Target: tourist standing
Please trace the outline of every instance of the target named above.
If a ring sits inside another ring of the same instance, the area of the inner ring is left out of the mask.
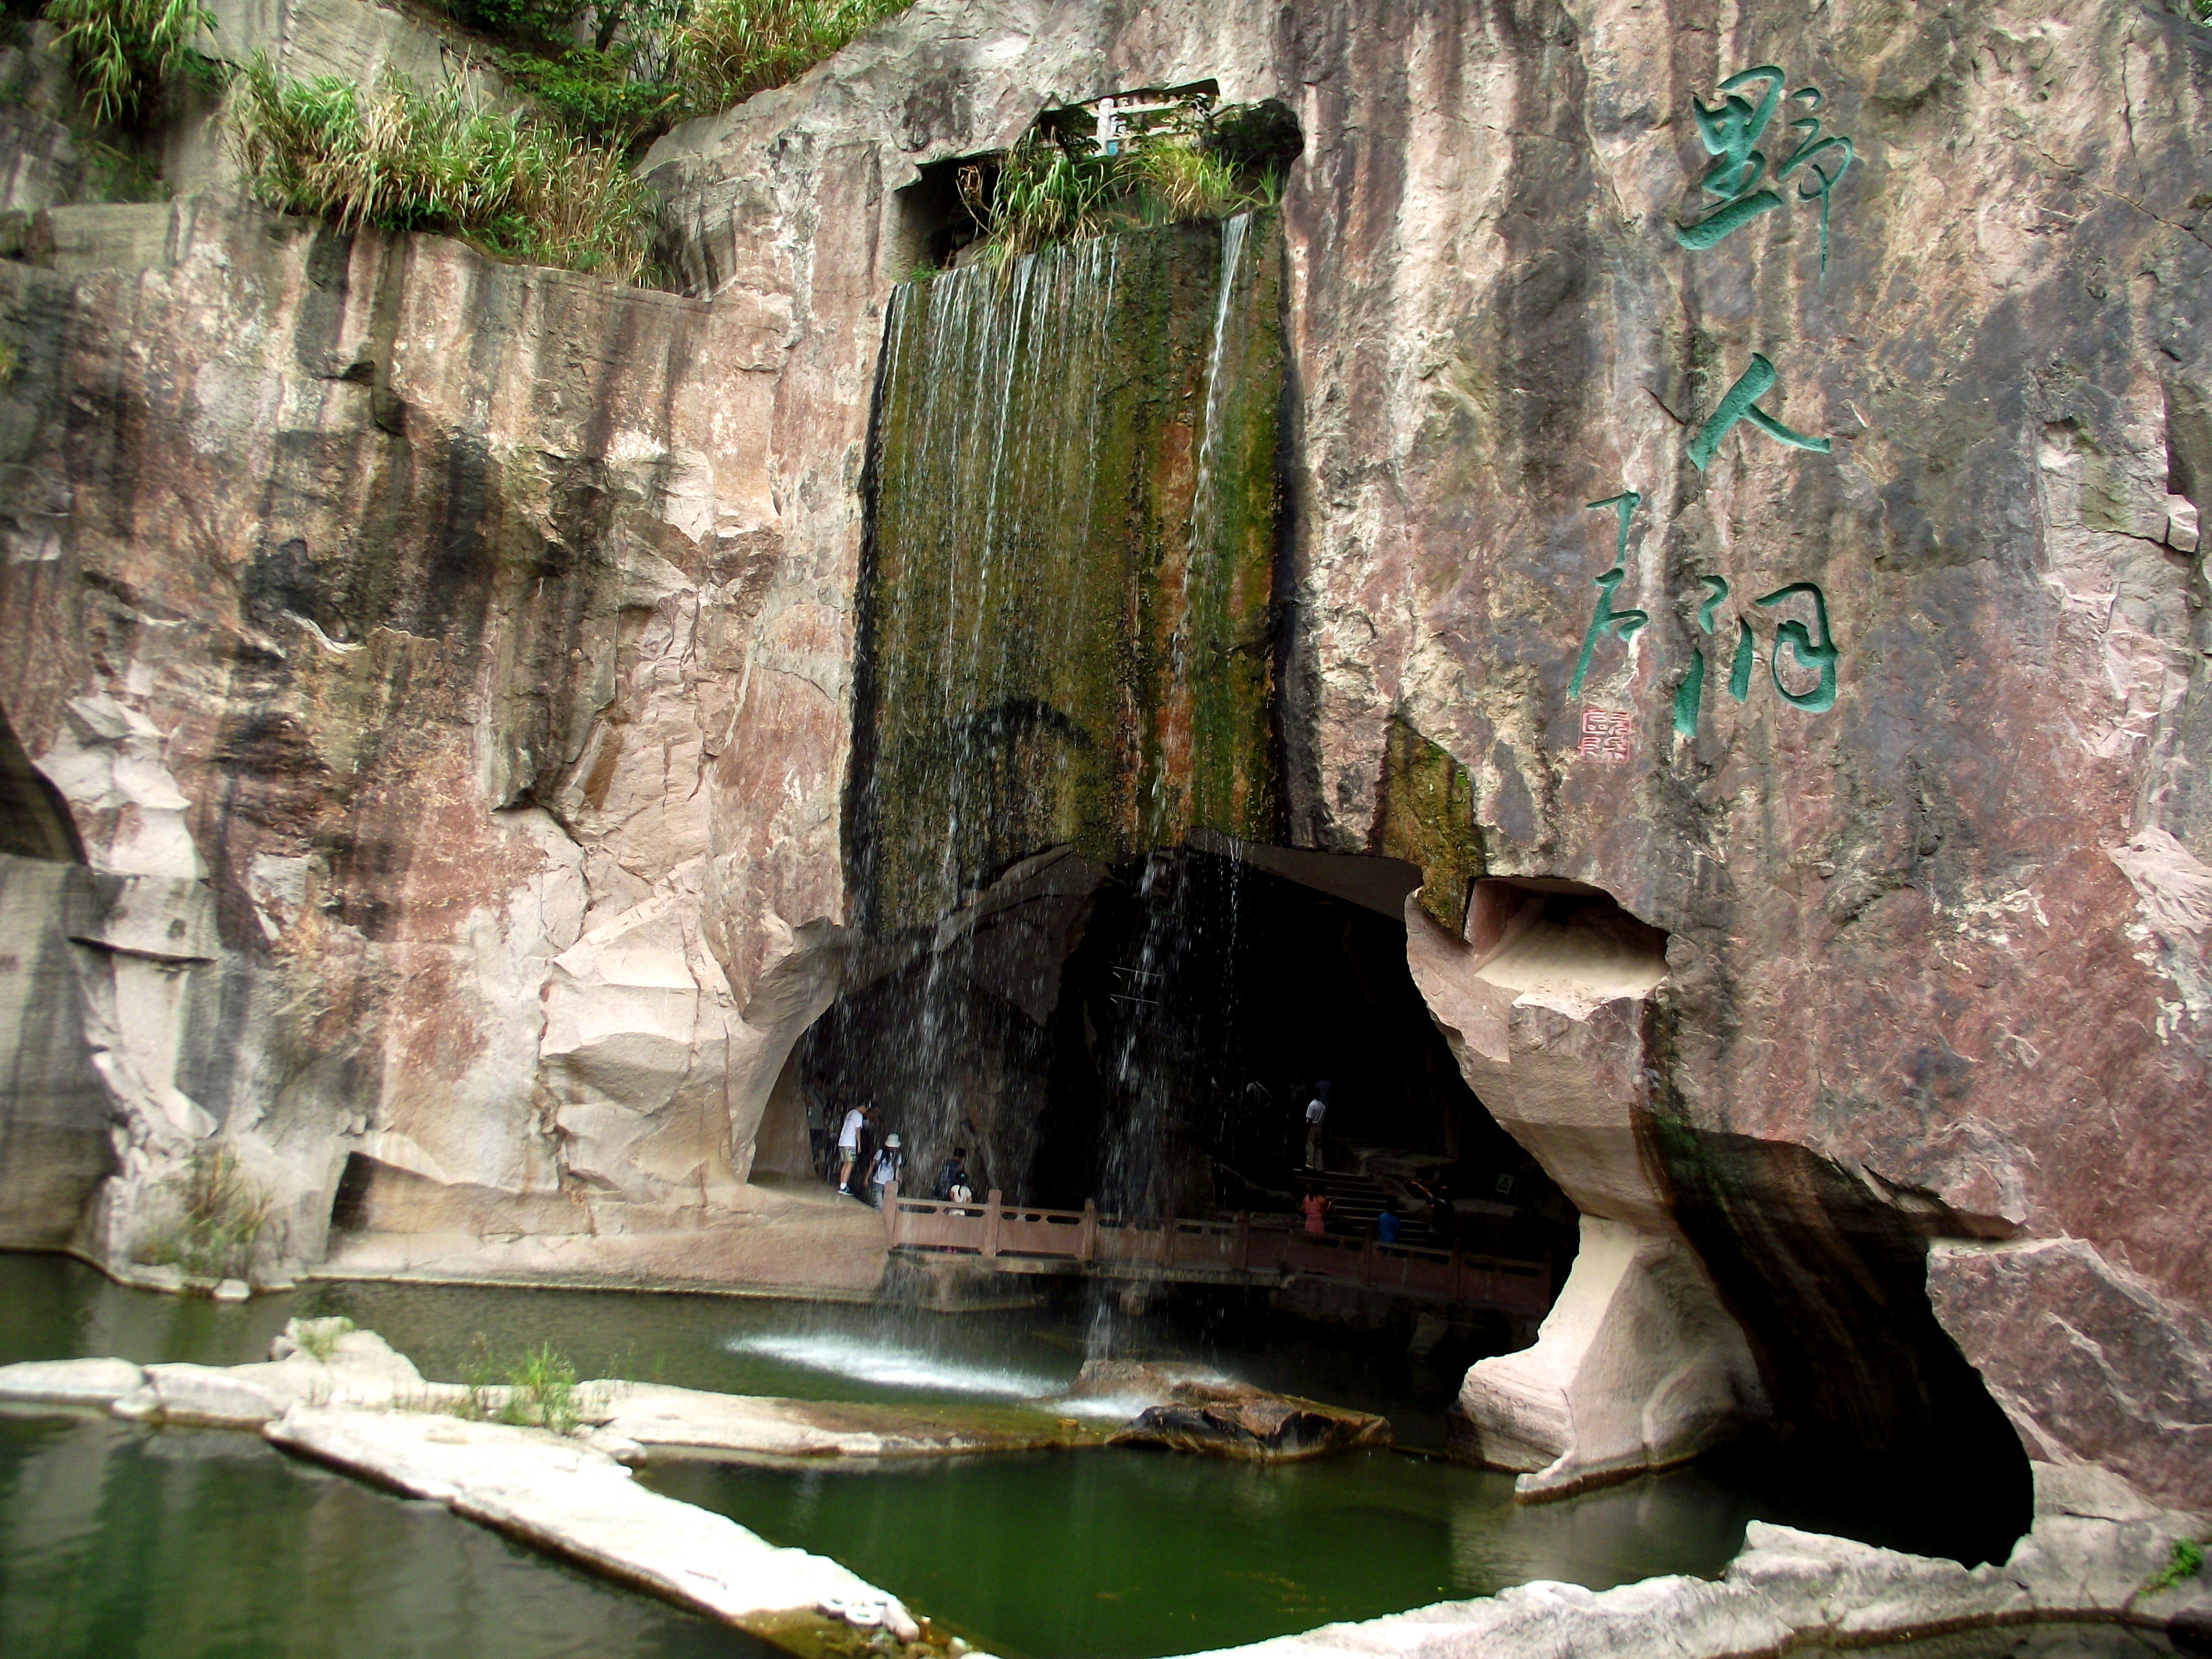
[[[872,1206],[879,1209],[883,1207],[886,1188],[901,1178],[904,1164],[902,1137],[895,1132],[886,1136],[882,1148],[877,1154],[869,1174],[870,1201]]]
[[[1305,1147],[1305,1168],[1319,1172],[1323,1167],[1323,1127],[1328,1109],[1331,1083],[1324,1078],[1315,1084],[1313,1095],[1305,1109],[1306,1138]]]
[[[838,1152],[840,1164],[836,1179],[836,1187],[840,1192],[851,1194],[850,1180],[859,1157],[860,1140],[866,1119],[868,1109],[857,1105],[847,1111],[838,1134]]]

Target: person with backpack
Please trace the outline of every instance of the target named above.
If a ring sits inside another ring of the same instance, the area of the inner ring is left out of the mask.
[[[868,1176],[871,1206],[878,1209],[883,1206],[886,1188],[901,1179],[905,1160],[901,1135],[894,1132],[885,1136],[882,1147],[878,1151]]]
[[[955,1147],[944,1162],[932,1193],[933,1198],[939,1201],[949,1201],[953,1199],[955,1187],[972,1189],[972,1183],[964,1161],[965,1147]]]

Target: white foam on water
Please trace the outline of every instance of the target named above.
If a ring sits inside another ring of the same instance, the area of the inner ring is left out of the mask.
[[[726,1345],[732,1352],[762,1356],[805,1368],[887,1387],[997,1398],[1042,1399],[1056,1394],[1064,1385],[1056,1379],[1006,1369],[965,1364],[889,1342],[834,1334],[796,1335],[765,1334],[732,1340]]]
[[[1161,1403],[1157,1396],[1132,1395],[1098,1396],[1070,1396],[1052,1401],[1051,1408],[1058,1416],[1124,1422],[1133,1419],[1153,1405]]]

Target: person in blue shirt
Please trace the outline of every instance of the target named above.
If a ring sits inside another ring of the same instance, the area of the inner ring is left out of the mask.
[[[1387,1245],[1396,1244],[1400,1236],[1400,1221],[1391,1210],[1386,1208],[1378,1216],[1376,1222],[1376,1237],[1379,1243]]]

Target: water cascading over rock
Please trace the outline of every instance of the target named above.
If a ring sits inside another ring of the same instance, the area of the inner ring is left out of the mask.
[[[1269,839],[1280,817],[1273,729],[1278,416],[1282,393],[1279,233],[1273,216],[1241,215],[1224,222],[1108,236],[906,284],[890,307],[872,436],[847,859],[860,921],[880,939],[934,927],[933,950],[910,968],[904,1061],[878,1060],[869,1086],[907,1097],[902,1117],[966,1110],[969,1123],[934,1122],[925,1140],[985,1140],[989,1177],[1019,1190],[1036,1144],[1022,1062],[1056,1003],[1059,973],[1106,874],[1203,828],[1240,838]],[[1110,1164],[1120,1202],[1146,1199],[1156,1092],[1137,1077],[1135,1028],[1115,1040],[1130,1111]],[[1133,975],[1175,949],[1173,902],[1150,902]]]
[[[1271,220],[1230,222],[1103,238],[908,285],[892,304],[882,362],[872,460],[872,526],[861,580],[861,641],[848,856],[862,921],[878,935],[934,922],[1019,859],[1059,845],[1108,865],[1178,842],[1194,825],[1266,840],[1278,817],[1271,729],[1277,407],[1282,390],[1279,240]]]

